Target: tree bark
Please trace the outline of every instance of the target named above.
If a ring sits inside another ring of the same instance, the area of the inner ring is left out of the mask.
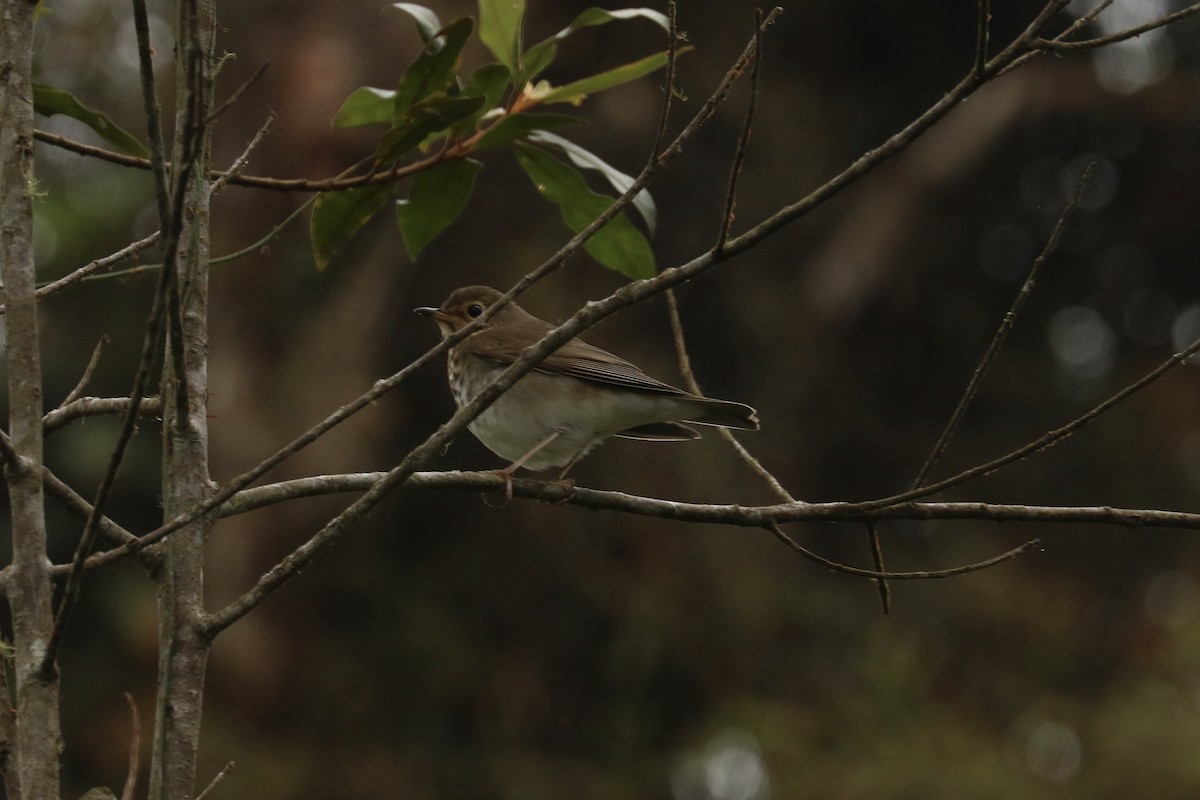
[[[183,145],[184,136],[200,136],[182,206],[183,225],[178,241],[177,272],[178,322],[166,326],[181,332],[181,341],[168,340],[163,379],[163,502],[165,519],[172,518],[206,499],[212,489],[208,469],[207,388],[207,347],[209,187],[207,182],[209,138],[202,125],[211,105],[209,69],[215,18],[210,3],[179,3],[176,63],[180,68],[173,163],[180,164],[188,148]],[[161,800],[193,797],[201,726],[206,665],[211,639],[202,632],[205,542],[214,517],[208,516],[180,529],[163,543],[164,567],[157,576],[160,650],[158,697],[149,796]],[[198,70],[188,67],[193,48],[199,49]],[[193,104],[190,118],[185,106]]]
[[[15,688],[15,720],[7,715],[4,727],[15,739],[8,744],[4,772],[8,798],[59,798],[59,767],[60,730],[57,670],[41,668],[53,623],[53,595],[47,551],[42,482],[42,384],[35,282],[32,195],[34,156],[33,133],[32,54],[34,3],[24,0],[0,0],[0,266],[5,295],[4,323],[10,417],[11,450],[5,454],[5,471],[11,505],[13,562],[5,593],[12,615]]]

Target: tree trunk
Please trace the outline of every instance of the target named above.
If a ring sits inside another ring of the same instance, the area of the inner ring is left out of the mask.
[[[178,242],[176,293],[182,342],[168,341],[163,380],[163,504],[167,520],[202,502],[209,495],[207,407],[207,324],[209,232],[208,135],[201,128],[211,105],[209,68],[214,21],[211,5],[181,2],[178,10],[176,61],[180,73],[172,163],[181,164],[186,150],[184,136],[200,136],[182,208],[183,225]],[[200,631],[204,613],[204,548],[212,518],[203,518],[174,533],[163,543],[164,567],[157,577],[160,655],[157,707],[149,796],[158,800],[186,800],[194,795],[206,666],[211,640]],[[190,48],[199,48],[200,59],[190,61]],[[194,104],[190,122],[185,108],[189,101]]]

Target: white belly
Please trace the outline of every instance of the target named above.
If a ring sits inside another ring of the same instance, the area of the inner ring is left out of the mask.
[[[494,453],[512,462],[519,459],[552,434],[558,434],[524,463],[525,468],[536,471],[565,466],[580,457],[607,437],[636,426],[681,418],[681,404],[670,397],[608,389],[601,385],[562,376],[533,371],[524,376],[468,425],[471,432]],[[471,400],[503,370],[497,368],[487,372],[486,377],[455,392],[455,401],[461,407]]]

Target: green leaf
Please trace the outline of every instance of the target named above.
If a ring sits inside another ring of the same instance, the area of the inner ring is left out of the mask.
[[[393,3],[391,7],[407,13],[414,18],[418,32],[423,41],[427,43],[431,41],[443,27],[436,13],[426,7],[411,3],[399,3]]]
[[[598,156],[579,145],[544,129],[531,131],[526,139],[533,143],[556,148],[565,154],[573,164],[580,168],[597,172],[605,178],[618,194],[623,194],[635,182],[632,177],[610,165]],[[657,216],[656,206],[648,190],[643,189],[632,199],[632,204],[642,217],[651,236],[655,234]]]
[[[470,116],[483,107],[484,97],[453,97],[440,93],[425,99],[408,109],[397,123],[383,135],[377,145],[375,159],[377,164],[388,164],[393,163],[432,135],[444,131],[456,122]]]
[[[148,159],[151,153],[137,138],[114,123],[105,115],[85,105],[66,90],[39,84],[33,84],[35,112],[44,115],[62,114],[78,120],[92,128],[102,139],[125,153]]]
[[[421,251],[461,213],[470,197],[477,174],[483,167],[482,163],[469,159],[455,159],[446,161],[420,173],[414,178],[408,199],[397,201],[397,221],[410,259],[416,261]]]
[[[394,100],[393,121],[397,122],[408,109],[429,96],[457,88],[455,83],[461,52],[474,27],[474,21],[465,17],[453,21],[444,28],[426,46],[419,57],[405,72],[399,82]]]
[[[523,15],[525,10],[525,0],[479,0],[480,39],[491,51],[501,64],[508,67],[513,73],[517,73],[521,67],[522,37],[521,32]]]
[[[391,122],[396,91],[368,87],[359,87],[347,98],[333,119],[332,126],[344,128]]]
[[[573,168],[534,146],[518,143],[514,151],[520,164],[541,194],[559,206],[564,222],[575,232],[581,231],[612,205],[613,198],[595,193],[588,186],[582,175]],[[585,250],[603,264],[633,279],[653,277],[656,271],[653,253],[647,240],[627,216],[622,214],[609,221],[584,244]]]
[[[668,56],[667,52],[660,52],[631,63],[576,81],[561,87],[551,87],[541,88],[535,92],[535,97],[543,104],[565,102],[579,105],[586,96],[632,81],[660,68],[667,63]],[[686,47],[678,49],[677,54],[682,54],[692,48]]]
[[[498,106],[511,79],[512,73],[506,66],[496,63],[487,63],[475,69],[469,77],[462,91],[462,95],[467,96],[479,95],[485,98],[484,109],[489,110]]]
[[[573,33],[581,29],[600,25],[617,20],[628,20],[640,17],[650,20],[669,32],[670,24],[667,16],[656,10],[647,8],[633,8],[610,10],[593,7],[580,13],[567,27],[530,48],[524,55],[521,85],[533,80],[545,70],[553,60],[557,51],[557,45]]]
[[[391,195],[391,186],[384,184],[377,184],[341,191],[323,193],[316,198],[310,225],[310,238],[317,269],[323,270],[343,242],[351,237],[382,208]]]
[[[551,113],[520,113],[508,115],[493,126],[479,139],[474,148],[475,152],[483,152],[509,143],[513,141],[529,137],[532,133],[584,123],[583,119],[570,115]]]

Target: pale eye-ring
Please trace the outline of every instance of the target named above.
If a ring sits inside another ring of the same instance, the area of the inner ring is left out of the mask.
[[[473,318],[478,317],[484,309],[481,303],[472,303],[467,309],[468,315]]]

